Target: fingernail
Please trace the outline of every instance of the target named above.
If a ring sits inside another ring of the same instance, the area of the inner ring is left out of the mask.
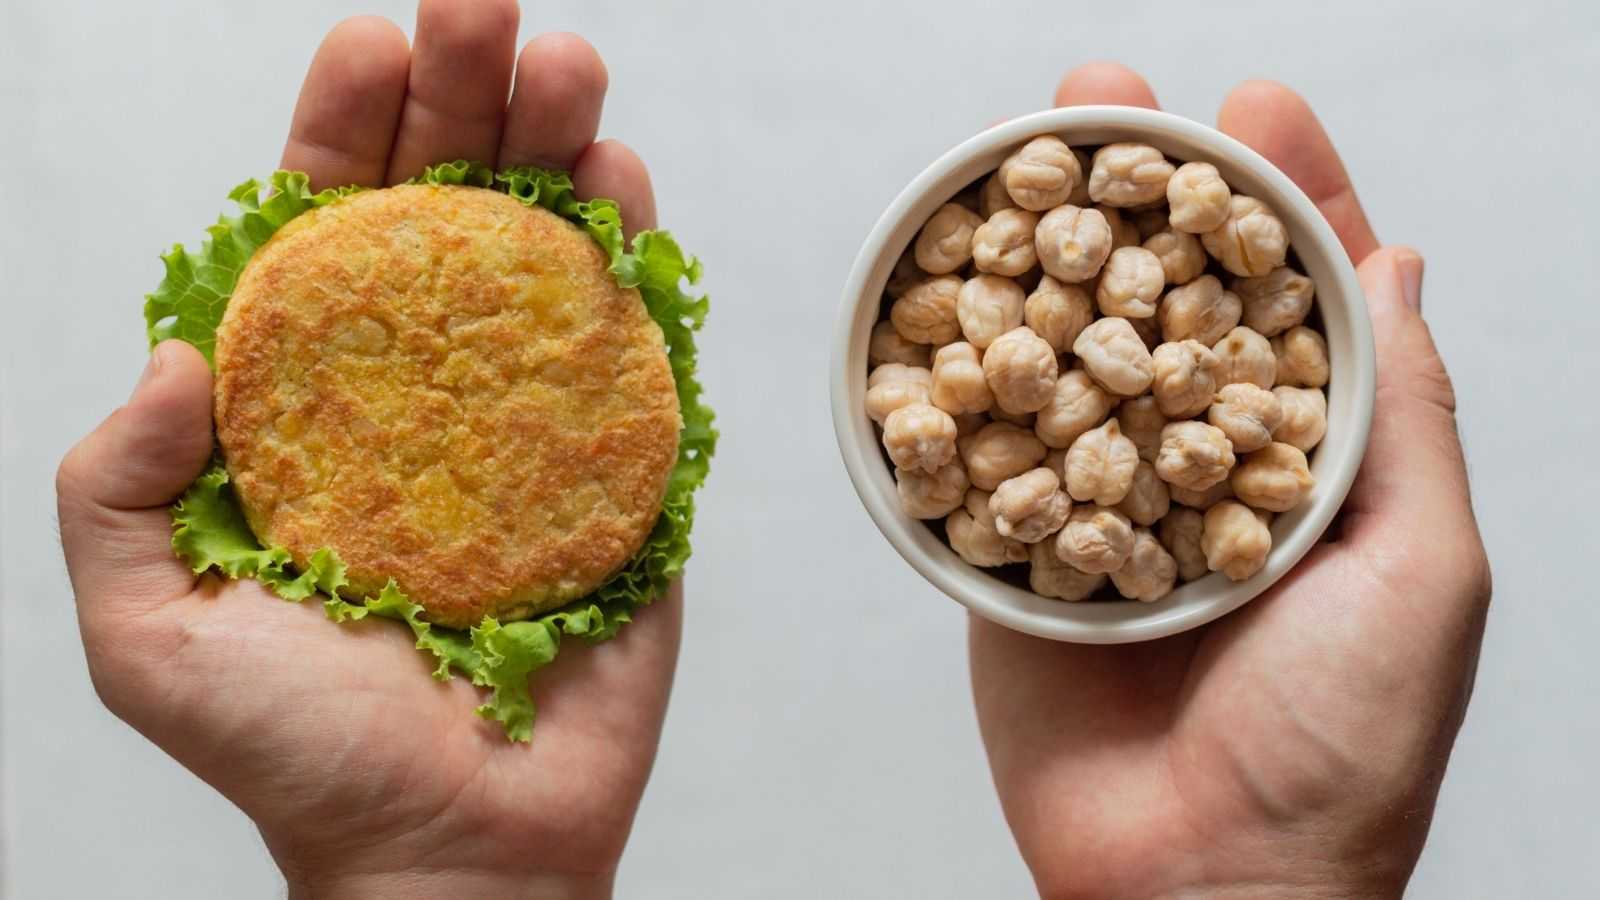
[[[1403,297],[1407,306],[1417,313],[1421,312],[1421,291],[1425,265],[1422,257],[1413,251],[1406,250],[1397,255],[1396,264],[1400,277]]]
[[[132,393],[136,395],[146,384],[159,374],[165,363],[163,345],[157,345],[152,351],[145,367]]]

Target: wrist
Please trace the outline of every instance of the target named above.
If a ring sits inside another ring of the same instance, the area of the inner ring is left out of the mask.
[[[396,872],[336,875],[323,878],[291,878],[288,883],[288,900],[428,900],[441,897],[479,897],[497,900],[611,900],[614,877],[612,873],[585,875],[537,873],[500,873],[439,869],[414,869]]]

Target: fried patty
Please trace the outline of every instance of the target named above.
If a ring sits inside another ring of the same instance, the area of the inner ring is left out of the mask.
[[[438,624],[474,626],[488,613],[504,619],[524,618],[588,594],[638,551],[657,518],[677,449],[681,415],[662,335],[635,290],[617,286],[602,248],[571,222],[495,191],[462,187],[400,186],[357,194],[294,219],[257,251],[243,270],[216,337],[215,418],[223,456],[249,523],[263,543],[284,545],[302,568],[318,548],[332,547],[347,565],[352,590],[370,596],[391,579]]]

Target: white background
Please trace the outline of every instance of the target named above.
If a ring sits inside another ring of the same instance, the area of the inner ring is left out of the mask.
[[[706,261],[714,311],[704,334],[703,370],[725,437],[698,521],[683,659],[659,760],[620,877],[620,897],[1023,897],[1031,890],[989,786],[967,691],[961,613],[908,570],[874,531],[843,477],[826,409],[827,342],[842,281],[860,239],[894,193],[930,159],[995,118],[1044,106],[1061,71],[1091,57],[1119,58],[1145,71],[1168,109],[1209,122],[1227,87],[1248,76],[1275,76],[1307,94],[1342,149],[1382,239],[1414,243],[1428,258],[1426,311],[1460,390],[1462,427],[1498,589],[1474,701],[1412,890],[1415,897],[1577,897],[1599,892],[1596,750],[1600,742],[1595,572],[1600,323],[1596,89],[1600,84],[1600,5],[1589,2],[1136,3],[1011,2],[990,16],[975,3],[712,3],[679,7],[566,0],[526,8],[522,37],[553,28],[581,31],[605,54],[613,82],[602,131],[631,142],[653,166],[663,223]],[[408,2],[114,2],[5,0],[0,17],[0,174],[3,503],[0,536],[4,840],[0,892],[17,899],[95,897],[270,898],[283,887],[250,824],[231,806],[98,706],[85,672],[55,534],[51,474],[65,448],[124,399],[144,359],[140,297],[159,280],[158,250],[197,237],[237,181],[274,168],[300,78],[321,34],[343,15],[378,10],[411,28]]]

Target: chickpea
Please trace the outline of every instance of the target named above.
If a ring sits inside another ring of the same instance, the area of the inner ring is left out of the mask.
[[[1094,303],[1089,293],[1080,285],[1065,284],[1047,275],[1041,278],[1039,284],[1026,300],[1024,306],[1024,323],[1048,343],[1057,354],[1069,352],[1079,333],[1093,321],[1095,316]]]
[[[1142,460],[1137,465],[1129,492],[1116,507],[1134,523],[1146,527],[1153,525],[1167,515],[1171,507],[1169,487],[1160,478],[1150,463]]]
[[[1220,362],[1219,375],[1219,384],[1249,383],[1270,390],[1276,378],[1276,361],[1269,340],[1246,326],[1238,326],[1229,331],[1227,335],[1212,347]]]
[[[990,274],[980,274],[964,282],[958,293],[956,312],[961,330],[967,341],[980,350],[985,349],[998,337],[1022,324],[1025,296],[1020,286],[1010,279]]]
[[[884,422],[883,443],[896,467],[902,469],[919,469],[932,474],[956,457],[957,428],[949,413],[925,403],[914,403],[893,411]]]
[[[941,345],[958,339],[961,333],[957,313],[957,298],[963,283],[959,277],[948,275],[928,278],[914,286],[893,303],[889,317],[897,331],[907,340],[915,343]]]
[[[955,342],[937,350],[931,379],[930,402],[953,416],[971,413],[982,413],[990,409],[994,401],[983,372],[979,351],[968,342]]]
[[[1325,435],[1327,424],[1327,398],[1320,389],[1279,386],[1271,391],[1279,399],[1282,410],[1282,418],[1273,436],[1274,440],[1286,443],[1308,453],[1318,445]]]
[[[1168,342],[1193,339],[1208,346],[1213,345],[1239,324],[1243,304],[1237,296],[1224,290],[1220,280],[1210,275],[1202,275],[1189,283],[1169,290],[1160,303],[1157,313],[1163,339]]]
[[[1137,318],[1128,320],[1137,335],[1145,345],[1146,349],[1152,353],[1162,342],[1160,327],[1158,322],[1154,317],[1148,318]]]
[[[1170,209],[1169,220],[1173,228],[1179,231],[1196,234],[1209,232],[1219,227],[1227,220],[1231,206],[1231,191],[1214,166],[1203,162],[1190,162],[1179,166],[1168,183],[1166,193]]]
[[[1046,448],[1032,432],[1008,423],[992,422],[972,434],[958,439],[957,448],[973,486],[992,491],[1007,479],[1036,467],[1046,454]]]
[[[1204,490],[1226,479],[1236,460],[1230,442],[1221,430],[1202,422],[1188,420],[1169,424],[1163,431],[1162,442],[1155,464],[1158,474],[1170,484],[1196,491]]]
[[[1165,284],[1182,285],[1194,280],[1203,274],[1207,260],[1205,252],[1198,238],[1189,233],[1173,230],[1165,230],[1151,235],[1144,240],[1142,247],[1156,256],[1162,268]]]
[[[1035,233],[1036,255],[1045,273],[1063,282],[1078,283],[1091,279],[1098,273],[1112,251],[1112,233],[1105,217],[1097,210],[1066,205],[1053,208],[1041,218]]]
[[[1162,413],[1169,418],[1190,418],[1204,412],[1211,403],[1217,388],[1217,375],[1220,368],[1220,360],[1212,350],[1204,344],[1193,340],[1162,343],[1152,354],[1154,374],[1152,392]]]
[[[1153,462],[1156,458],[1162,442],[1162,433],[1168,421],[1155,398],[1149,394],[1121,401],[1117,409],[1116,418],[1122,433],[1134,443],[1140,459]]]
[[[1034,240],[1034,234],[1040,217],[1038,213],[1017,209],[1006,209],[998,212],[975,230],[972,245],[973,262],[979,271],[1004,276],[1020,276],[1037,266],[1037,256]]]
[[[1117,403],[1082,370],[1071,370],[1058,378],[1049,402],[1038,413],[1034,426],[1036,434],[1046,446],[1054,448],[1067,448],[1084,433],[1099,426]],[[1065,469],[1058,469],[1058,474],[1064,475]]]
[[[1210,571],[1220,571],[1233,581],[1242,581],[1256,574],[1264,565],[1271,546],[1271,534],[1268,527],[1251,509],[1233,500],[1224,500],[1209,509],[1203,517],[1202,547]]]
[[[914,519],[935,519],[944,517],[961,506],[969,485],[967,474],[959,461],[953,461],[931,473],[916,469],[895,469],[897,489],[904,511]]]
[[[1164,283],[1164,272],[1161,261],[1153,252],[1136,245],[1113,250],[1104,266],[1098,286],[1096,296],[1099,309],[1105,316],[1118,316],[1129,319],[1154,317]]]
[[[1154,207],[1139,210],[1133,214],[1131,220],[1139,234],[1141,241],[1146,241],[1154,235],[1170,229],[1169,215],[1166,209],[1158,205]]]
[[[1065,462],[1067,450],[1063,448],[1054,448],[1049,450],[1045,458],[1040,465],[1051,470],[1056,473],[1063,484],[1065,480]]]
[[[1058,374],[1058,364],[1053,348],[1024,325],[1011,330],[993,341],[984,354],[982,361],[983,369],[997,406],[1005,412],[1015,415],[1036,412],[1050,401]]]
[[[927,274],[917,267],[913,249],[908,247],[898,260],[891,272],[885,287],[885,293],[892,299],[897,299],[918,283],[926,278]]]
[[[995,519],[989,508],[990,493],[975,488],[967,491],[962,507],[950,513],[946,519],[946,532],[952,547],[963,560],[974,566],[991,567],[1028,560],[1028,547],[1020,541],[1001,535],[996,529]]]
[[[1064,203],[1082,208],[1088,207],[1093,204],[1088,191],[1088,175],[1092,166],[1092,161],[1090,156],[1087,152],[1074,148],[1072,152],[1079,165],[1079,171],[1082,175],[1077,180],[1072,192]]]
[[[1072,501],[1060,488],[1060,479],[1049,468],[1039,467],[1007,480],[996,489],[990,500],[990,511],[994,514],[996,527],[1000,534],[1030,544],[1039,542],[1060,530],[1071,512]]]
[[[911,342],[899,334],[892,322],[883,321],[874,326],[869,342],[868,354],[869,364],[876,366],[883,364],[898,364],[927,368],[930,361],[929,347],[923,344]]]
[[[1137,447],[1122,432],[1117,419],[1111,419],[1102,425],[1079,436],[1068,450],[1064,464],[1067,490],[1072,499],[1081,502],[1094,502],[1104,506],[1114,506],[1122,501],[1131,489],[1136,468],[1139,461]]]
[[[1122,567],[1133,551],[1134,537],[1131,523],[1121,512],[1102,506],[1087,504],[1074,507],[1067,521],[1055,539],[1055,554],[1062,561],[1086,574],[1096,574],[1113,572]]]
[[[1033,139],[1006,158],[998,168],[998,175],[1014,203],[1022,209],[1039,212],[1064,204],[1083,175],[1078,159],[1067,145],[1057,137],[1047,135]]]
[[[1107,575],[1084,573],[1057,557],[1054,540],[1028,545],[1028,557],[1030,562],[1029,581],[1030,588],[1039,595],[1071,602],[1087,599],[1107,582]]]
[[[1265,275],[1285,262],[1288,245],[1287,232],[1282,222],[1266,204],[1256,198],[1236,194],[1231,196],[1228,217],[1221,225],[1203,234],[1201,239],[1206,250],[1230,273],[1240,276],[1258,276]]]
[[[1016,414],[1009,413],[997,406],[988,411],[990,418],[995,421],[1008,423],[1027,430],[1033,430],[1036,420],[1036,413]]]
[[[1309,494],[1315,484],[1315,479],[1309,471],[1305,453],[1288,443],[1274,442],[1245,456],[1230,477],[1230,483],[1237,498],[1252,507],[1271,512],[1287,512],[1301,503]]]
[[[1204,511],[1224,499],[1233,499],[1233,492],[1228,480],[1224,479],[1211,487],[1203,490],[1191,490],[1169,483],[1169,493],[1173,502],[1200,511]]]
[[[895,363],[889,363],[877,367],[870,373],[865,400],[866,411],[875,424],[882,426],[889,415],[897,410],[910,405],[929,403],[931,377],[928,369]]]
[[[1153,363],[1148,348],[1127,319],[1115,317],[1097,319],[1081,332],[1073,344],[1073,352],[1081,361],[1086,372],[1110,393],[1127,397],[1137,396],[1149,388],[1154,376]]]
[[[1272,434],[1281,422],[1282,412],[1279,400],[1270,391],[1249,383],[1226,384],[1217,392],[1215,401],[1206,414],[1208,421],[1226,435],[1236,453],[1250,453],[1268,445],[1272,440]]]
[[[1314,297],[1314,283],[1307,277],[1285,266],[1281,266],[1260,277],[1234,279],[1231,286],[1234,293],[1240,297],[1243,305],[1243,323],[1264,336],[1271,337],[1302,323],[1310,311]]]
[[[1135,143],[1115,143],[1106,145],[1095,152],[1089,177],[1089,195],[1098,203],[1120,207],[1135,206],[1157,200],[1166,195],[1169,180],[1175,171],[1173,165],[1153,146]]]
[[[997,171],[984,180],[979,192],[979,215],[988,220],[1001,210],[1018,208],[1006,190],[1005,185]]]
[[[990,422],[989,417],[982,413],[972,413],[970,414],[953,414],[952,416],[957,426],[958,439],[975,433]]]
[[[934,213],[923,227],[916,240],[914,247],[915,261],[922,270],[934,275],[942,275],[955,272],[967,264],[971,257],[971,244],[974,233],[984,220],[975,212],[957,203],[947,203]]]
[[[1197,510],[1180,507],[1173,510],[1162,519],[1158,527],[1158,537],[1176,562],[1179,578],[1185,583],[1202,577],[1209,571],[1205,554],[1202,548],[1202,538],[1204,525],[1203,514]]]
[[[1313,329],[1302,325],[1297,325],[1271,339],[1270,343],[1276,360],[1276,385],[1321,388],[1329,382],[1330,373],[1327,344],[1322,335]]]
[[[1124,218],[1116,208],[1102,205],[1093,207],[1105,217],[1112,236],[1112,253],[1123,247],[1131,246],[1138,247],[1141,242],[1136,225]]]
[[[1133,549],[1124,565],[1109,576],[1120,594],[1127,598],[1144,602],[1155,602],[1170,593],[1176,584],[1178,569],[1176,561],[1146,527],[1134,531]]]

